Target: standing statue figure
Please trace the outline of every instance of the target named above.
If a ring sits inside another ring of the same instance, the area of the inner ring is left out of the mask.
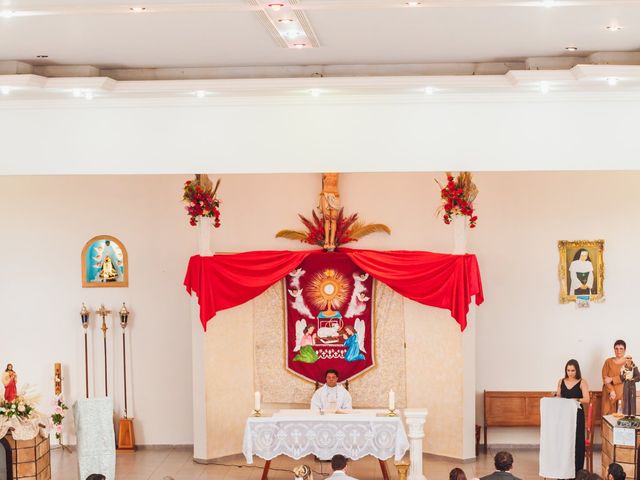
[[[322,191],[320,195],[320,209],[322,214],[324,226],[324,243],[323,248],[328,251],[334,251],[336,247],[335,241],[336,235],[337,221],[340,209],[340,202],[338,186],[338,173],[322,173]]]
[[[4,386],[4,398],[6,402],[13,402],[17,396],[17,375],[13,369],[13,364],[8,364],[5,371],[2,375],[2,382]]]
[[[111,257],[107,255],[105,258],[99,273],[99,277],[103,283],[104,282],[116,281],[118,276],[118,271],[114,266]]]
[[[621,369],[620,378],[624,385],[623,387],[622,410],[623,415],[628,416],[636,416],[636,382],[640,381],[640,373],[638,369],[635,365],[631,356],[625,356],[625,363]]]

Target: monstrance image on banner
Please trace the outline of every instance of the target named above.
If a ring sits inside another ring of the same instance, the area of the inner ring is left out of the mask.
[[[353,263],[345,254],[331,253],[324,255],[310,256],[297,268],[284,278],[286,352],[285,353],[287,370],[310,381],[324,382],[324,371],[332,368],[338,370],[342,381],[358,376],[375,365],[373,279]]]

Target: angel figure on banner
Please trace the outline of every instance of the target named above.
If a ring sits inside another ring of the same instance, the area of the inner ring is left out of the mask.
[[[307,272],[300,267],[289,273],[289,275],[291,278],[290,285],[292,289],[300,289],[300,280],[302,276]]]
[[[360,319],[356,319],[353,327],[349,325],[345,326],[343,337],[345,339],[344,344],[347,348],[344,357],[345,361],[352,362],[360,360],[365,360],[365,356],[361,352],[366,352],[364,345],[366,330],[366,326],[364,321]]]
[[[369,275],[368,273],[361,273],[363,274],[353,273],[354,283],[354,287],[349,304],[347,309],[346,316],[348,318],[354,317],[363,313],[366,309],[366,302],[371,298],[366,295],[367,293],[366,287],[364,286],[364,282],[368,279]]]
[[[307,305],[306,304],[302,295],[302,288],[294,289],[287,289],[290,295],[294,297],[294,301],[290,305],[300,314],[312,319],[313,317]]]
[[[293,361],[307,363],[314,363],[318,360],[318,356],[316,352],[313,348],[317,336],[315,332],[315,325],[308,325],[305,319],[301,319],[295,322],[296,338],[296,344],[293,351],[298,352],[293,359]]]

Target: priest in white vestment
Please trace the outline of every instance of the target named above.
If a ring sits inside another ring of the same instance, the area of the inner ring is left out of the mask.
[[[352,410],[352,398],[348,391],[342,386],[337,384],[339,375],[336,370],[331,369],[326,372],[325,377],[326,383],[315,392],[311,400],[311,410],[334,412],[337,410]]]

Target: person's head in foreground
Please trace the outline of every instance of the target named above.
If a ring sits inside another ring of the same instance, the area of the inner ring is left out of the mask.
[[[338,371],[334,369],[330,369],[326,371],[325,376],[326,385],[332,388],[336,386],[338,381],[339,375]]]
[[[333,471],[343,471],[346,469],[347,465],[347,459],[344,455],[337,454],[332,457],[331,462],[331,466]]]
[[[465,472],[461,469],[459,468],[455,468],[450,471],[449,476],[449,480],[467,480]]]
[[[313,475],[311,469],[308,465],[301,465],[294,468],[293,471],[296,480],[313,480]]]
[[[91,474],[85,479],[88,480],[106,480],[106,478],[104,475],[100,474]]]
[[[591,475],[590,472],[584,469],[582,469],[576,472],[575,480],[588,480],[590,475]]]
[[[513,456],[508,452],[504,451],[500,451],[495,455],[494,460],[494,464],[497,471],[506,472],[511,470],[513,466]]]
[[[616,463],[611,463],[608,468],[607,475],[607,480],[625,480],[626,474],[622,466]]]

